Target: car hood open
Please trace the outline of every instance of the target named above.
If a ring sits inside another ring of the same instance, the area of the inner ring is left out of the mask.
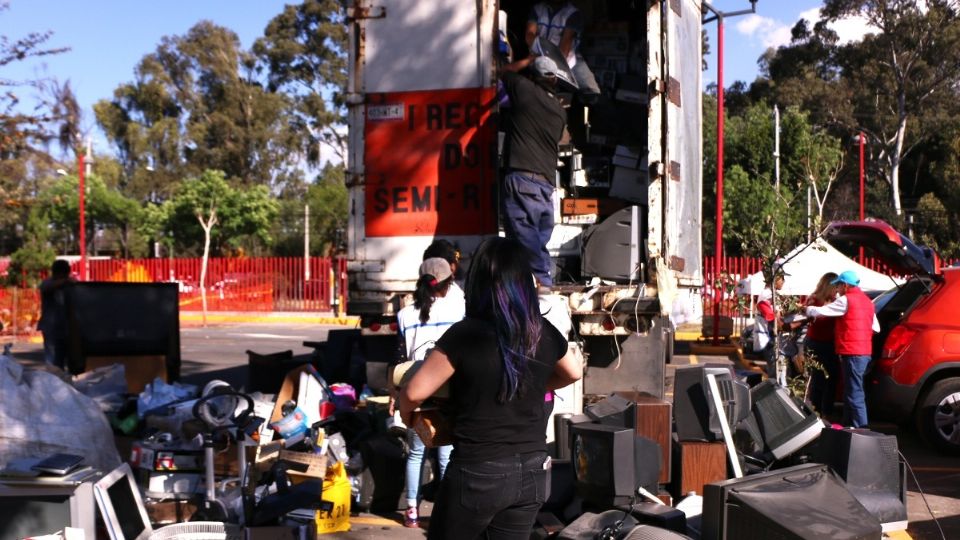
[[[849,256],[853,256],[859,252],[859,248],[863,247],[866,255],[878,258],[894,272],[904,275],[937,275],[940,270],[939,258],[933,250],[924,246],[919,246],[884,221],[876,220],[866,221],[843,221],[831,222],[824,231],[823,238],[836,248]]]

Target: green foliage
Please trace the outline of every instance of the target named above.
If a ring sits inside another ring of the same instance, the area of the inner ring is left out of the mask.
[[[226,249],[253,245],[257,242],[268,247],[272,241],[270,227],[278,212],[279,206],[264,186],[255,186],[245,189],[234,188],[226,180],[223,171],[206,170],[198,177],[188,179],[181,183],[172,200],[162,205],[148,205],[147,218],[144,222],[144,232],[158,236],[161,230],[178,245],[196,248],[204,238],[204,225],[209,224],[213,253],[223,253]]]
[[[944,257],[951,258],[956,257],[960,251],[957,230],[955,225],[956,213],[948,211],[947,207],[932,193],[928,193],[922,196],[917,205],[917,215],[916,236],[920,243],[931,247]]]
[[[6,284],[12,286],[21,286],[34,287],[39,283],[41,273],[49,269],[57,255],[48,242],[48,235],[46,226],[47,218],[40,209],[34,209],[29,215],[25,228],[25,243],[11,255],[6,277]]]
[[[307,187],[303,200],[295,199],[283,201],[279,219],[274,226],[274,233],[277,238],[276,254],[287,256],[303,256],[303,223],[304,203],[310,207],[310,251],[312,255],[327,255],[338,250],[337,243],[344,239],[347,214],[348,192],[344,182],[344,169],[342,165],[326,164],[316,182]]]

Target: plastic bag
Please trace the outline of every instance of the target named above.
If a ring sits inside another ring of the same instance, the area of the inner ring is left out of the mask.
[[[339,462],[327,468],[327,473],[322,485],[321,508],[317,510],[315,516],[316,530],[317,534],[350,531],[350,508],[352,496],[352,487],[343,463]]]
[[[143,390],[139,395],[137,402],[137,413],[140,418],[144,417],[146,412],[159,407],[172,403],[196,397],[198,389],[193,385],[186,385],[179,383],[168,384],[158,377]]]
[[[115,445],[112,429],[106,417],[96,402],[53,374],[40,370],[26,370],[17,362],[6,356],[0,356],[0,457],[0,467],[4,467],[9,461],[21,458],[42,456],[58,453],[70,453],[84,456],[87,464],[104,471],[112,470],[120,464],[120,457]]]
[[[113,412],[119,410],[124,404],[124,395],[127,391],[127,385],[125,375],[125,369],[123,364],[112,364],[79,374],[73,378],[73,384],[76,389],[96,401],[103,412]]]

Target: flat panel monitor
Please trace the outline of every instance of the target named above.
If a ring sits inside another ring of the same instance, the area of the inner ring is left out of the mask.
[[[0,484],[0,538],[11,539],[51,534],[69,527],[77,528],[83,530],[86,538],[95,539],[95,507],[92,484],[88,482],[73,486],[11,486]]]
[[[807,540],[811,539],[834,540],[871,540],[881,538],[881,524],[850,492],[839,477],[826,464],[806,464],[706,485],[704,491],[701,540]]]
[[[752,411],[766,451],[776,459],[781,459],[790,455],[819,437],[824,426],[823,421],[805,405],[792,397],[790,391],[771,380],[767,380],[751,389]]]
[[[658,444],[647,438],[636,436],[634,429],[594,423],[571,424],[571,459],[574,471],[576,490],[586,503],[595,507],[609,507],[630,502],[639,486],[655,492],[660,471],[660,450]]]

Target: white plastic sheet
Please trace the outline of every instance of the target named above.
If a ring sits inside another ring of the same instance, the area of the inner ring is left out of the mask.
[[[9,356],[0,356],[0,457],[0,468],[15,459],[43,456],[59,452],[85,456],[85,463],[104,471],[110,471],[121,463],[109,422],[95,401],[52,373],[40,370],[27,370]]]

